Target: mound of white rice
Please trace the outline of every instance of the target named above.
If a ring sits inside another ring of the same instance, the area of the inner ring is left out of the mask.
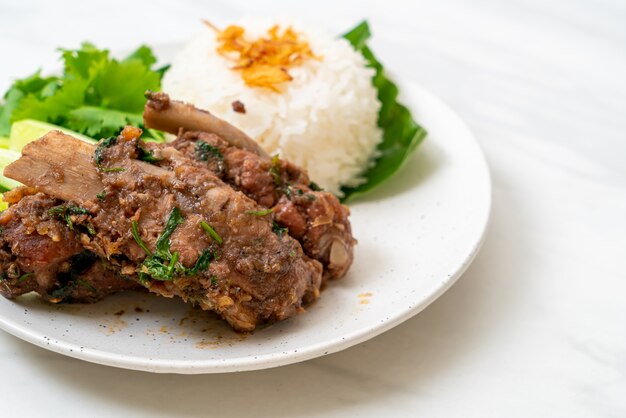
[[[376,90],[372,84],[373,70],[368,68],[362,55],[354,50],[348,42],[322,30],[293,22],[255,19],[238,22],[246,31],[246,37],[266,36],[267,29],[279,23],[281,31],[290,25],[304,39],[308,41],[313,53],[322,59],[306,59],[303,64],[287,70],[294,80],[279,85],[281,94],[266,88],[250,87],[245,84],[239,72],[231,70],[233,63],[217,53],[216,33],[208,28],[201,31],[178,55],[164,78],[162,88],[174,99],[185,101],[207,110],[235,125],[256,140],[271,155],[276,154],[308,170],[311,179],[327,190],[339,195],[341,186],[355,186],[363,182],[361,175],[369,166],[375,154],[376,147],[383,137],[377,125],[377,118],[380,107]],[[237,100],[244,103],[246,114],[234,112],[232,102]]]

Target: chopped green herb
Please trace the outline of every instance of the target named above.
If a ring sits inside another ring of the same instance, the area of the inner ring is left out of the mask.
[[[150,278],[162,281],[170,281],[174,279],[174,274],[170,271],[170,267],[163,262],[165,261],[156,256],[148,256],[144,261],[140,268],[140,272],[146,275]]]
[[[94,161],[97,167],[105,173],[114,173],[120,171],[126,171],[125,167],[102,167],[102,161],[104,158],[104,150],[116,144],[117,142],[117,136],[111,136],[99,142],[99,144],[94,153]]]
[[[75,215],[86,215],[90,213],[87,210],[87,209],[72,205],[64,206],[66,205],[61,205],[50,208],[48,211],[48,215],[51,217],[57,217],[63,219],[66,223],[70,230],[74,230],[72,218],[71,217]]]
[[[282,179],[280,169],[280,160],[278,154],[277,154],[272,157],[271,161],[272,165],[269,171],[270,174],[273,178],[275,185],[278,186],[282,185]]]
[[[207,223],[205,221],[201,221],[200,223],[201,227],[205,230],[207,234],[213,238],[217,243],[222,244],[223,242],[222,238],[218,235],[216,231]]]
[[[102,162],[104,158],[104,151],[113,145],[117,143],[117,137],[112,136],[102,140],[98,145],[94,153],[94,157],[95,165],[103,172],[118,172],[125,171],[125,168],[121,167],[102,167]]]
[[[132,235],[136,243],[145,251],[149,258],[150,257],[152,256],[152,253],[148,248],[141,238],[140,234],[138,230],[138,226],[137,221],[133,220],[131,223],[131,229]]]
[[[219,160],[223,160],[223,154],[219,150],[219,149],[203,141],[197,141],[195,147],[195,154],[198,159],[202,161],[208,161],[209,157],[217,158]]]
[[[312,181],[309,184],[309,188],[313,190],[314,191],[323,191],[323,189],[316,183]]]
[[[256,210],[249,210],[245,212],[247,214],[257,216],[265,216],[271,213],[273,211],[270,207],[270,209]]]
[[[287,183],[286,183],[283,188],[284,193],[287,198],[290,199],[292,198],[293,191],[291,185]]]
[[[102,163],[103,157],[104,159],[104,154],[103,154],[105,150],[113,145],[117,142],[117,136],[112,136],[102,140],[98,145],[94,153],[95,157],[95,162],[96,166],[100,167]]]
[[[158,239],[156,243],[157,253],[162,257],[171,257],[170,250],[170,243],[169,239],[176,228],[176,227],[184,222],[184,219],[180,211],[176,206],[171,211],[163,231],[161,235]]]
[[[178,261],[179,257],[179,252],[170,253],[170,247],[171,243],[170,238],[177,226],[185,221],[179,209],[175,207],[171,211],[163,231],[156,243],[156,254],[151,252],[141,238],[136,221],[131,222],[132,235],[139,246],[146,252],[147,256],[140,268],[139,275],[140,281],[145,282],[150,278],[165,281],[172,281],[177,275],[186,273],[184,266]]]
[[[168,270],[168,274],[169,276],[173,276],[174,270],[177,264],[179,257],[179,252],[174,252],[169,262]]]
[[[286,233],[288,233],[289,229],[286,227],[282,227],[278,224],[276,222],[272,222],[272,229],[274,233],[280,237],[281,237]]]
[[[212,275],[210,278],[211,282],[211,286],[214,287],[216,287],[218,284],[216,276]]]
[[[80,214],[89,214],[87,209],[76,206],[71,205],[63,206],[65,205],[60,205],[52,208],[47,211],[50,216],[57,216],[69,214],[79,215]]]
[[[103,191],[101,192],[97,194],[96,195],[96,199],[97,197],[100,201],[104,201],[106,197],[106,193],[107,192]]]
[[[147,150],[140,145],[137,146],[138,152],[138,159],[149,163],[156,163],[160,161],[161,161],[161,159],[155,157],[152,151],[148,150]]]
[[[201,254],[197,260],[195,265],[192,269],[187,269],[186,274],[193,276],[197,275],[200,271],[204,271],[208,269],[212,258],[217,260],[217,258],[213,252],[207,247]]]
[[[22,282],[32,276],[34,276],[34,273],[32,272],[28,272],[30,273],[26,273],[20,276],[17,281],[18,284]]]

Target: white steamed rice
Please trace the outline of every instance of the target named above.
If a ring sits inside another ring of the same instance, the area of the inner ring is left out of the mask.
[[[278,153],[281,157],[307,169],[312,180],[328,191],[339,194],[342,186],[355,186],[363,182],[362,173],[370,165],[383,132],[376,126],[380,103],[371,81],[375,71],[367,67],[364,58],[346,41],[319,29],[283,20],[279,22],[255,19],[237,23],[246,29],[246,36],[258,37],[265,35],[268,28],[277,23],[281,25],[281,30],[290,25],[308,42],[314,54],[321,56],[322,60],[308,59],[301,65],[288,70],[294,80],[280,85],[281,94],[265,88],[254,88],[246,86],[239,73],[230,69],[234,64],[216,52],[216,34],[208,28],[198,33],[178,55],[164,78],[162,87],[173,99],[182,100],[209,111],[235,125],[256,140],[271,155]],[[231,105],[237,99],[245,105],[246,114],[234,112]]]

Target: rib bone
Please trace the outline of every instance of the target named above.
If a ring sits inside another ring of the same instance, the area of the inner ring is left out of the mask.
[[[22,151],[22,157],[5,168],[4,175],[56,198],[75,201],[80,205],[92,199],[105,188],[93,161],[93,157],[96,147],[54,129],[38,140],[27,144]],[[161,168],[139,161],[133,161],[129,164],[137,167],[143,172],[169,179],[173,178],[172,173]]]
[[[51,131],[39,140],[26,145],[22,151],[22,157],[5,168],[4,175],[55,197],[65,200],[74,200],[80,203],[92,198],[103,189],[103,185],[93,163],[92,158],[95,148],[89,144],[64,134],[60,131]],[[71,153],[66,147],[71,144]]]
[[[268,160],[270,159],[269,155],[253,140],[242,131],[225,121],[216,117],[207,111],[198,109],[191,105],[186,103],[170,99],[168,95],[164,93],[147,92],[146,96],[148,100],[145,107],[143,116],[146,127],[165,131],[174,134],[178,134],[181,128],[188,131],[201,131],[215,134],[221,137],[232,145],[252,152]]]

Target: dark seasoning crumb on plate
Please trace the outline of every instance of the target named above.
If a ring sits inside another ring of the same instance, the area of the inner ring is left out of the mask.
[[[235,112],[244,114],[246,113],[246,109],[244,104],[240,101],[238,100],[236,100],[232,102],[232,108]]]

